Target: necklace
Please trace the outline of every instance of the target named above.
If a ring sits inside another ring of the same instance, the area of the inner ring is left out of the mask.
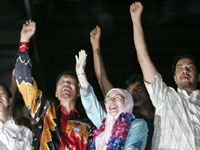
[[[115,123],[112,130],[112,134],[108,141],[107,146],[107,150],[121,150],[125,143],[129,129],[131,124],[134,119],[132,115],[133,114],[127,113],[121,113]],[[104,118],[100,127],[100,128],[93,131],[93,139],[89,140],[89,149],[91,150],[95,150],[95,140],[97,136],[105,130],[105,126],[106,118]]]

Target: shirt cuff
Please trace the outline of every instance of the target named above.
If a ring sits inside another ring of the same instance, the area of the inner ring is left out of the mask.
[[[80,86],[80,90],[81,96],[85,96],[85,98],[88,94],[89,93],[91,92],[93,88],[92,87],[89,83],[88,86],[85,90],[85,88],[81,88]]]
[[[18,51],[21,52],[27,52],[29,48],[29,42],[20,42]]]

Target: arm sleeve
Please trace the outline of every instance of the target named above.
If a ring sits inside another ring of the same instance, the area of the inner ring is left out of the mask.
[[[167,98],[168,98],[169,91],[173,90],[175,90],[169,87],[164,83],[160,74],[158,72],[154,79],[150,84],[146,82],[144,82],[148,92],[153,105],[154,105],[155,108],[157,108],[165,103]],[[172,93],[171,91],[170,93]]]
[[[37,89],[37,85],[33,78],[32,77],[32,65],[29,57],[29,53],[27,52],[22,52],[18,51],[16,58],[15,68],[16,70],[16,81],[18,88],[29,111],[33,119],[35,116],[37,112],[40,107],[41,103],[42,92],[41,91]]]
[[[146,146],[146,142],[148,134],[148,129],[147,125],[145,121],[141,119],[135,119],[131,125],[131,126],[128,133],[128,137],[127,137],[124,149],[127,150],[144,150],[145,146]]]
[[[93,123],[97,128],[99,128],[103,119],[106,117],[106,114],[101,105],[98,101],[95,94],[94,95],[94,91],[91,85],[89,84],[87,88],[88,89],[81,89],[80,87],[80,90],[81,100],[85,110],[88,117]]]

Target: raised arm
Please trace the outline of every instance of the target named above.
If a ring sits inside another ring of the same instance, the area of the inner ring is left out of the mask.
[[[41,91],[37,89],[37,85],[32,76],[32,66],[29,55],[28,51],[29,47],[29,42],[31,38],[34,34],[36,29],[36,23],[30,20],[24,24],[22,29],[21,32],[20,43],[18,51],[17,56],[15,67],[16,73],[16,82],[19,90],[22,95],[24,101],[32,117],[35,117],[36,113],[39,114],[37,112],[40,106],[41,102],[40,100],[36,100],[37,98],[42,96],[42,92]]]
[[[81,87],[80,88],[80,92],[81,100],[88,117],[90,117],[89,118],[97,128],[101,125],[101,122],[106,115],[106,113],[105,113],[97,99],[92,87],[89,85],[85,72],[86,59],[87,55],[84,50],[80,50],[78,57],[77,55],[75,56],[76,60],[76,73]]]
[[[97,79],[101,89],[104,95],[105,96],[108,91],[113,88],[113,87],[110,81],[108,80],[103,60],[101,56],[100,43],[101,31],[100,27],[96,26],[97,27],[93,29],[90,33],[90,41],[92,46],[93,52],[94,68]]]
[[[130,11],[131,17],[133,24],[133,37],[136,50],[137,56],[141,69],[143,73],[144,79],[146,82],[150,83],[152,82],[154,78],[157,73],[157,71],[149,55],[145,41],[142,25],[141,20],[141,16],[143,11],[143,7],[141,3],[142,2],[134,2],[130,7]]]

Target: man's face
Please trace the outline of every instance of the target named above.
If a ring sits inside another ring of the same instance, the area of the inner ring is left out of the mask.
[[[178,87],[178,88],[183,89],[196,89],[197,84],[198,80],[198,72],[196,67],[193,61],[187,58],[183,58],[181,59],[177,62],[176,67],[174,78],[175,81]]]
[[[79,95],[79,90],[77,81],[73,76],[69,75],[63,75],[59,80],[57,83],[56,87],[56,91],[55,95],[58,99],[59,101],[68,100],[73,100],[75,101]]]
[[[9,107],[9,101],[10,103],[9,99],[11,98],[8,97],[8,93],[7,93],[5,88],[1,86],[0,87],[0,110],[4,109]]]
[[[149,95],[146,89],[146,88],[143,83],[136,81],[138,82],[132,83],[130,84],[127,89],[130,94],[132,95],[134,102],[134,106],[140,106],[147,100],[149,100]]]

